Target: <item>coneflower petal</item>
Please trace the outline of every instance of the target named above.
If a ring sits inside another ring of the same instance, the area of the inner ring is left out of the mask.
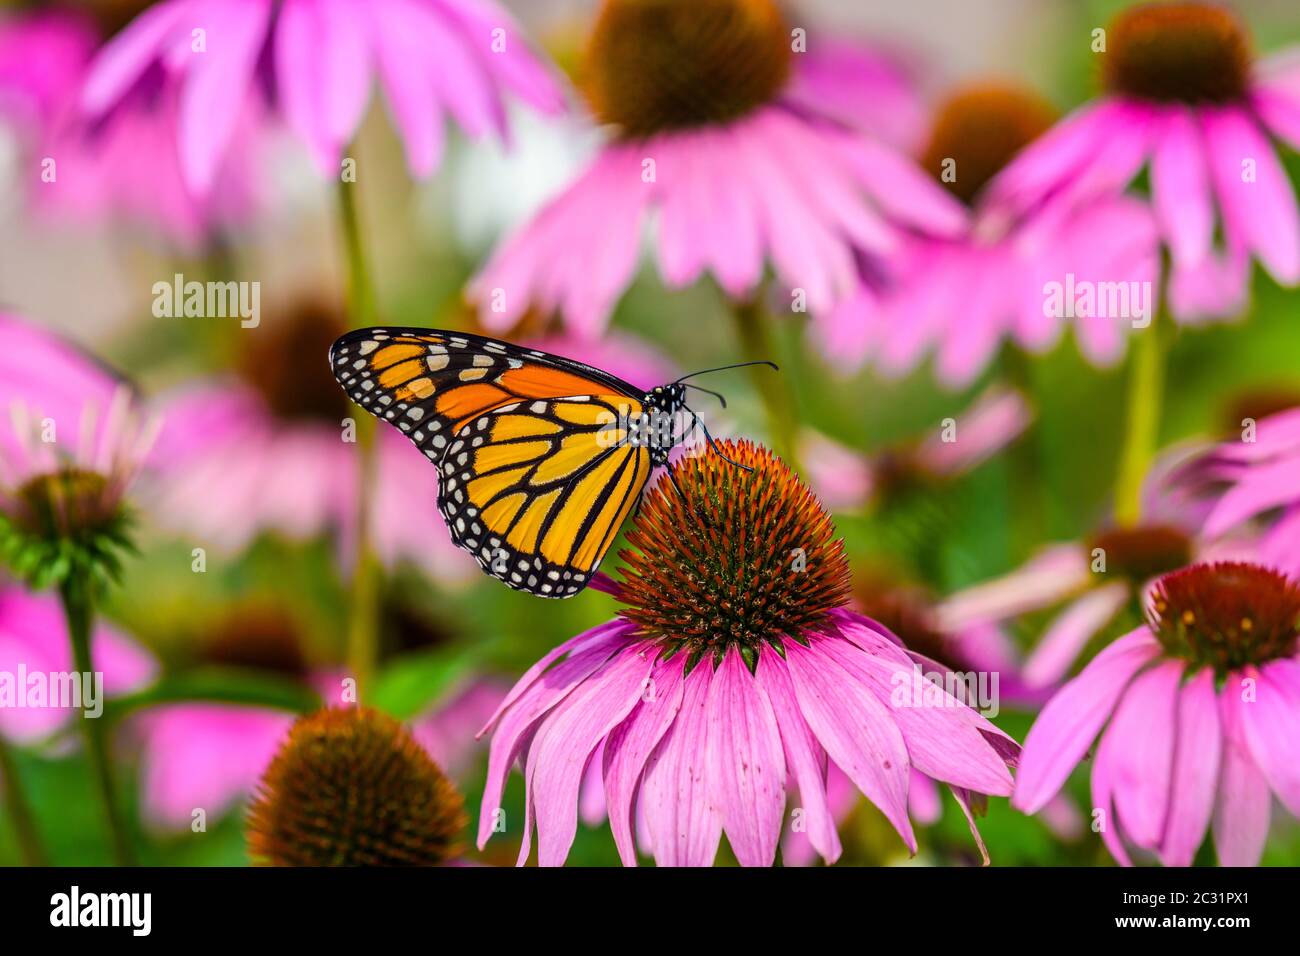
[[[786,663],[778,654],[764,655],[755,679],[765,691],[773,708],[783,744],[787,768],[799,794],[799,804],[808,841],[829,865],[839,859],[842,849],[833,814],[827,800],[827,755],[808,726],[799,707]]]
[[[684,695],[678,716],[647,762],[639,805],[644,813],[656,863],[660,866],[710,866],[714,860],[722,834],[722,818],[710,797],[707,750],[708,728],[708,702],[711,668],[709,662],[701,662],[684,680]]]
[[[629,716],[611,731],[606,743],[604,755],[604,788],[611,831],[623,863],[628,866],[636,865],[637,858],[633,835],[633,808],[639,782],[648,758],[676,718],[682,703],[685,655],[678,654],[660,663],[652,674],[650,693],[644,695]]]
[[[1252,759],[1241,728],[1242,714],[1241,688],[1237,680],[1231,678],[1219,694],[1220,715],[1224,737],[1218,799],[1213,820],[1214,841],[1220,864],[1224,866],[1256,866],[1260,860],[1267,838],[1271,808],[1271,799],[1267,780]]]
[[[870,689],[901,730],[911,763],[918,770],[936,779],[987,794],[1010,795],[1013,787],[1012,778],[1004,762],[984,737],[967,719],[968,707],[941,687],[928,683],[915,666],[860,652],[847,642],[828,639],[817,647]],[[937,700],[934,704],[909,701],[907,706],[895,706],[892,697],[900,688],[910,697],[914,682],[923,682],[922,689]]]
[[[1126,867],[1133,865],[1121,834],[1121,824],[1114,805],[1114,798],[1116,787],[1116,760],[1119,736],[1106,732],[1098,744],[1094,755],[1090,784],[1094,832],[1100,833],[1104,844],[1117,862]]]
[[[576,833],[578,796],[588,758],[608,733],[627,716],[637,703],[653,664],[653,650],[632,645],[590,675],[550,711],[539,726],[529,747],[525,774],[530,786],[530,800],[535,812],[538,841],[538,865],[545,866],[562,865]],[[539,765],[547,769],[540,777],[534,771]]]
[[[502,717],[492,739],[489,755],[489,764],[479,820],[478,845],[481,850],[491,834],[507,776],[537,721],[607,660],[613,651],[610,640],[595,641],[557,665],[540,679],[531,684]]]
[[[711,681],[709,699],[710,722],[708,752],[712,798],[719,807],[728,842],[742,866],[770,866],[774,860],[785,803],[786,763],[774,711],[765,691],[755,681],[736,647],[729,648]],[[763,667],[770,654],[764,654]]]
[[[1071,771],[1091,745],[1133,676],[1160,653],[1160,647],[1146,628],[1140,628],[1114,642],[1093,660],[1078,677],[1065,685],[1044,708],[1026,738],[1019,766],[1012,805],[1026,813],[1033,813],[1042,808],[1061,787]]]
[[[1300,724],[1300,694],[1283,680],[1277,680],[1271,667],[1266,666],[1262,671],[1254,667],[1246,667],[1242,673],[1256,680],[1255,699],[1247,706],[1241,707],[1243,735],[1254,761],[1264,774],[1273,791],[1292,814],[1300,817],[1300,735],[1296,732]]]
[[[1203,669],[1179,691],[1175,756],[1170,791],[1170,801],[1160,855],[1165,866],[1189,866],[1203,840],[1213,812],[1221,759],[1222,741],[1212,670]]]
[[[1184,668],[1182,661],[1166,661],[1147,670],[1132,680],[1119,703],[1106,734],[1115,747],[1114,780],[1116,805],[1126,831],[1136,845],[1149,849],[1157,847],[1164,832],[1172,770],[1178,689]]]
[[[786,645],[790,676],[800,710],[810,728],[829,756],[890,821],[913,854],[916,850],[916,841],[907,812],[908,773],[910,766],[904,739],[890,713],[876,698],[872,692],[825,654],[792,641]]]

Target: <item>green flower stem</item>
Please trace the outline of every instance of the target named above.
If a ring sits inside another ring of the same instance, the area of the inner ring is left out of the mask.
[[[375,421],[368,415],[363,414],[356,417],[356,434],[360,472],[357,498],[356,541],[347,627],[346,659],[350,675],[356,680],[359,697],[371,684],[377,667],[379,602],[379,565],[371,541],[369,506],[374,493],[376,464]],[[339,216],[349,275],[349,308],[351,325],[358,328],[374,325],[376,320],[376,299],[365,249],[362,241],[355,195],[356,183],[339,180],[338,189]]]
[[[1124,442],[1121,453],[1115,493],[1115,519],[1119,526],[1133,526],[1141,520],[1141,495],[1142,485],[1156,452],[1163,401],[1165,349],[1162,313],[1157,313],[1149,327],[1135,331],[1132,338]]]
[[[784,374],[761,365],[749,367],[750,377],[764,407],[775,451],[797,474],[802,472],[798,455],[797,426],[794,401]],[[775,361],[777,353],[768,326],[768,317],[757,295],[753,300],[731,303],[731,311],[745,361]]]
[[[118,866],[131,866],[135,864],[134,852],[126,822],[117,797],[106,724],[102,719],[83,716],[80,721],[89,762],[112,841],[115,860]],[[91,646],[93,603],[89,589],[89,577],[74,572],[66,577],[60,585],[60,596],[72,646],[74,668],[83,674],[94,674]]]
[[[1046,478],[1043,455],[1036,421],[1030,423],[1026,433],[1013,442],[1006,454],[1011,505],[1011,519],[1014,537],[1013,543],[1018,553],[1027,553],[1039,542],[1043,540],[1047,522]],[[1003,381],[1022,395],[1032,406],[1036,406],[1037,391],[1032,366],[1027,356],[1013,344],[1007,342],[1001,353],[1001,369]]]
[[[20,779],[17,765],[6,741],[0,735],[0,782],[3,786],[4,803],[14,831],[22,860],[26,866],[46,866],[47,861],[36,825]]]

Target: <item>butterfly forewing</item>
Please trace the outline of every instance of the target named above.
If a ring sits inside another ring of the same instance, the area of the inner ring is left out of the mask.
[[[612,376],[571,360],[469,334],[417,329],[366,329],[341,337],[331,350],[331,363],[339,383],[362,408],[402,430],[440,470],[439,506],[455,542],[472,554],[487,573],[518,589],[547,597],[569,597],[586,586],[649,478],[650,456],[644,447],[627,443],[623,423],[644,411],[636,389]]]

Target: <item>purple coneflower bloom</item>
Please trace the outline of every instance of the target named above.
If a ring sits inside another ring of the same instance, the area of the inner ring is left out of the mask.
[[[83,111],[94,120],[164,86],[179,90],[178,130],[181,165],[187,186],[202,195],[213,189],[215,172],[236,143],[237,121],[247,104],[267,97],[292,130],[306,143],[323,176],[339,177],[341,155],[359,127],[377,76],[398,127],[412,174],[423,177],[437,169],[443,147],[443,115],[450,114],[471,136],[506,135],[503,97],[512,94],[547,112],[562,108],[562,93],[549,72],[529,51],[509,14],[491,0],[371,0],[363,5],[344,0],[168,0],[148,8],[105,47],[93,65],[82,95]]]
[[[100,38],[90,19],[65,11],[29,13],[0,22],[0,116],[18,132],[27,196],[34,211],[48,221],[81,223],[106,219],[142,225],[187,248],[197,247],[215,229],[245,220],[263,199],[251,173],[251,149],[232,156],[213,173],[218,188],[205,198],[194,195],[183,183],[176,144],[177,96],[161,94],[150,109],[125,112],[94,130],[82,129],[76,121],[76,101]],[[248,142],[254,120],[251,112],[239,118],[239,134]]]
[[[1257,539],[1258,557],[1262,562],[1300,576],[1300,408],[1292,408],[1255,421],[1243,419],[1239,438],[1187,453],[1162,471],[1165,493],[1181,495],[1196,503],[1204,519],[1203,534],[1211,539],[1244,531]]]
[[[1129,845],[1154,853],[1166,866],[1190,865],[1210,825],[1221,865],[1256,865],[1264,849],[1274,793],[1291,814],[1300,816],[1300,740],[1294,732],[1300,720],[1300,586],[1274,570],[1248,563],[1200,563],[1161,578],[1152,589],[1147,622],[1110,645],[1048,702],[1026,739],[1012,805],[1034,814],[1055,794],[1100,733],[1091,774],[1095,824],[1112,855],[1123,864],[1130,864]]]
[[[1295,194],[1269,138],[1270,134],[1300,148],[1300,59],[1290,50],[1256,64],[1246,28],[1230,8],[1202,1],[1137,5],[1118,14],[1106,30],[1106,51],[1100,53],[1106,93],[1073,113],[1016,160],[990,189],[994,199],[1018,210],[1058,202],[1068,205],[1125,189],[1143,169],[1149,169],[1155,217],[1172,259],[1169,296],[1173,316],[1181,321],[1234,314],[1243,305],[1252,255],[1280,284],[1293,285],[1300,281],[1300,223]],[[1126,242],[1126,234],[1115,232],[1111,242]]]
[[[1079,287],[1098,282],[1153,283],[1159,270],[1157,235],[1150,211],[1141,201],[1127,197],[1107,198],[1080,208],[1050,212],[1042,209],[1015,210],[991,197],[986,187],[1013,157],[1051,126],[1055,113],[1040,97],[1014,86],[988,82],[958,92],[940,108],[921,159],[922,167],[970,210],[969,227],[958,236],[912,234],[892,270],[863,270],[858,291],[821,321],[825,352],[836,365],[852,369],[866,359],[890,376],[909,372],[930,350],[936,353],[935,375],[948,387],[962,387],[975,380],[1006,340],[1033,352],[1051,347],[1066,324],[1073,326],[1080,348],[1093,364],[1110,364],[1122,353],[1124,315],[1101,314],[1101,309],[1057,308],[1046,293],[1047,284],[1072,276]]]
[[[711,865],[723,834],[742,865],[772,864],[788,804],[822,858],[834,862],[841,847],[826,795],[827,767],[837,765],[884,814],[913,853],[917,847],[907,809],[912,767],[952,786],[960,802],[1009,791],[1016,744],[966,704],[926,681],[904,647],[869,619],[840,607],[849,597],[848,565],[828,517],[812,495],[776,457],[747,442],[725,442],[721,451],[753,471],[743,471],[710,452],[671,465],[688,505],[665,477],[651,490],[628,537],[623,583],[606,585],[624,605],[619,618],[567,641],[542,658],[514,687],[488,726],[493,735],[479,830],[481,847],[501,819],[499,804],[508,771],[518,761],[525,775],[526,805],[520,863],[529,857],[535,827],[540,865],[563,864],[575,835],[582,781],[597,760],[613,835],[624,864],[635,864],[634,819],[642,819],[646,848],[659,865]]]
[[[511,328],[530,309],[561,313],[573,331],[586,337],[599,333],[636,270],[648,221],[656,219],[655,250],[663,279],[670,288],[685,287],[709,271],[733,301],[752,298],[770,260],[783,287],[802,289],[809,312],[823,313],[855,288],[858,253],[877,258],[894,253],[906,228],[949,233],[962,227],[962,209],[890,145],[843,125],[835,108],[819,114],[809,90],[825,89],[825,76],[798,81],[803,53],[792,52],[791,30],[773,0],[722,0],[704,5],[690,0],[608,0],[602,6],[587,50],[585,92],[597,120],[611,128],[612,136],[579,178],[503,245],[470,285],[485,327],[499,332]]]

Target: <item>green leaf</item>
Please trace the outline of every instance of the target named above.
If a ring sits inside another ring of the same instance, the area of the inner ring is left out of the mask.
[[[454,683],[470,671],[473,662],[460,650],[440,650],[405,655],[393,661],[378,676],[369,703],[399,719],[409,719],[419,714],[449,690]]]
[[[265,707],[297,713],[308,713],[322,707],[321,699],[316,692],[295,682],[260,672],[234,668],[206,668],[167,676],[143,690],[109,700],[105,705],[105,716],[112,721],[120,720],[133,712],[164,704],[191,701],[203,701]]]

